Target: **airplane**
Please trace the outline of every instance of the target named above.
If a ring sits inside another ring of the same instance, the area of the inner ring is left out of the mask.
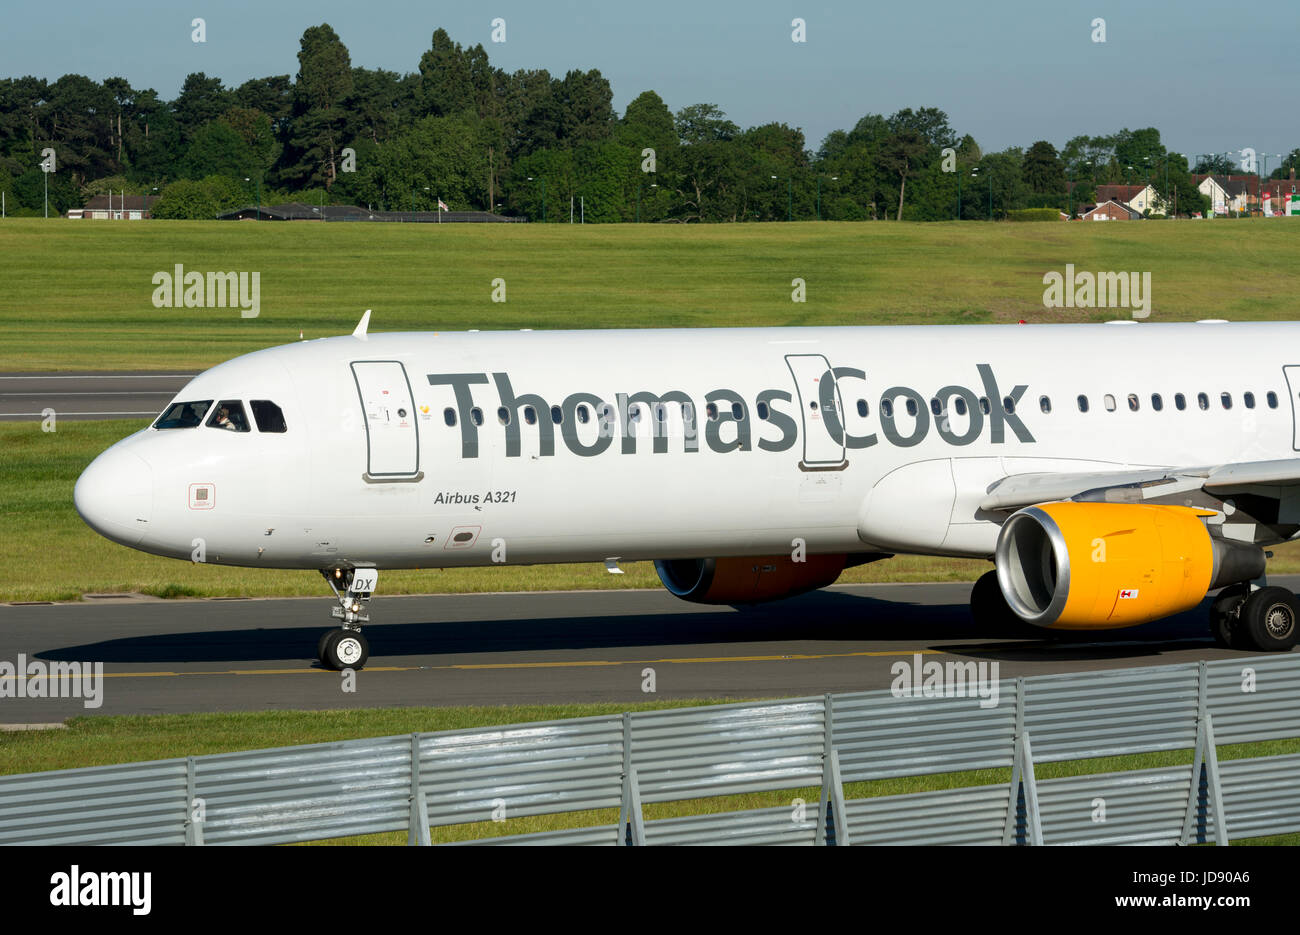
[[[316,655],[327,669],[359,668],[370,655],[362,630],[381,570],[551,563],[653,561],[664,587],[685,601],[738,605],[774,600],[830,585],[846,568],[906,553],[988,559],[993,566],[974,586],[970,609],[981,628],[1073,633],[1132,626],[1194,608],[1213,590],[1209,633],[1222,646],[1274,652],[1295,647],[1300,604],[1290,591],[1266,584],[1267,548],[1300,535],[1300,360],[1298,323],[1138,323],[399,333],[368,333],[369,310],[351,335],[301,341],[236,357],[193,378],[152,424],[99,454],[76,481],[75,507],[94,531],[126,547],[183,560],[245,567],[317,570],[333,591],[336,626],[321,635]]]

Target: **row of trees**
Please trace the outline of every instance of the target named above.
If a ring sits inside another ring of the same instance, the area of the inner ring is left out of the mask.
[[[464,49],[439,28],[414,73],[353,67],[347,48],[329,25],[309,27],[301,37],[297,73],[253,79],[230,90],[217,78],[191,73],[172,102],[117,77],[98,82],[74,74],[51,82],[32,77],[0,80],[0,183],[11,211],[39,213],[47,190],[51,209],[63,211],[105,191],[160,194],[159,217],[207,217],[241,204],[294,200],[430,210],[439,197],[455,209],[493,210],[543,220],[568,220],[570,201],[582,200],[587,221],[734,221],[825,218],[931,220],[996,216],[1025,207],[1069,208],[1093,199],[1098,183],[1150,181],[1183,214],[1206,207],[1191,181],[1187,159],[1165,149],[1155,128],[1073,139],[1059,152],[1047,142],[985,154],[970,135],[958,136],[942,111],[930,107],[862,117],[851,130],[836,130],[811,152],[800,130],[778,122],[742,130],[712,103],[694,104],[673,113],[653,90],[637,96],[621,117],[613,110],[610,83],[597,71],[571,71],[559,79],[542,70],[504,71],[491,65],[481,44]],[[57,171],[47,177],[38,166],[44,149],[55,149]],[[1275,176],[1300,159],[1294,150]]]

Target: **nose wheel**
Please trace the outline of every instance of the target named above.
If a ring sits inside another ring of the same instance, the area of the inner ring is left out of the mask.
[[[339,628],[330,630],[323,634],[318,644],[318,657],[323,667],[337,671],[345,668],[360,669],[368,659],[369,651],[368,641],[359,630]]]
[[[317,654],[322,666],[330,670],[359,669],[364,665],[370,655],[368,642],[361,632],[361,624],[369,622],[369,615],[364,612],[377,585],[378,569],[368,568],[344,569],[344,568],[322,570],[322,574],[334,592],[338,605],[332,608],[332,616],[342,621],[342,626],[325,632],[318,641]]]

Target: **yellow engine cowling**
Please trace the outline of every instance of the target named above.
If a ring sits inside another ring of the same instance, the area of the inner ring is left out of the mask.
[[[1132,626],[1187,610],[1197,605],[1218,582],[1220,565],[1238,575],[1242,567],[1262,573],[1263,553],[1254,547],[1212,539],[1202,518],[1215,512],[1178,506],[1085,502],[1056,502],[1020,510],[1006,521],[998,538],[995,559],[999,585],[1012,611],[1029,623],[1056,629],[1083,630]]]
[[[805,561],[795,563],[788,555],[756,557],[733,557],[710,559],[661,560],[654,563],[664,586],[676,596],[692,602],[711,604],[746,604],[780,599],[833,584],[846,566],[848,556],[841,555],[808,555]]]

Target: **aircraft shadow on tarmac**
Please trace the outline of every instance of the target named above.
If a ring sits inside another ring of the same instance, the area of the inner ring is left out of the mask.
[[[1019,633],[993,633],[976,627],[965,604],[917,604],[889,601],[841,591],[820,591],[778,603],[738,610],[728,607],[687,613],[611,614],[603,616],[375,623],[364,627],[373,659],[524,653],[542,651],[583,651],[643,647],[652,652],[671,646],[673,657],[694,655],[693,646],[746,643],[746,653],[839,653],[937,648],[958,655],[1026,661],[1156,657],[1177,650],[1211,648],[1206,619],[1208,600],[1192,611],[1134,628],[1067,635],[1062,639],[1028,637]],[[323,618],[320,625],[153,634],[39,651],[33,655],[52,661],[94,660],[109,663],[236,663],[311,659],[317,640],[330,624]],[[385,616],[383,599],[371,605],[380,619]]]

